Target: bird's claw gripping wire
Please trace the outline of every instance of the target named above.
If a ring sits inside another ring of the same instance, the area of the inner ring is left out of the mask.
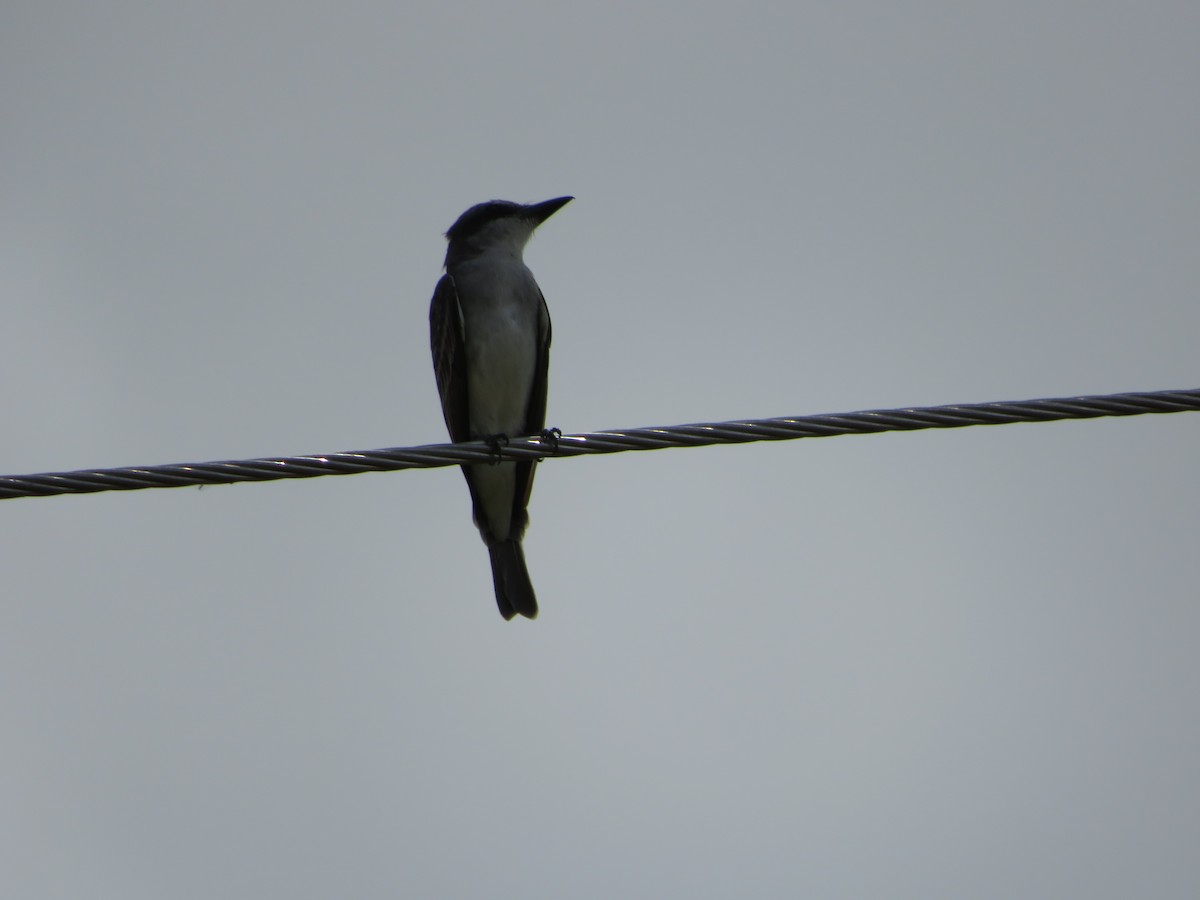
[[[501,448],[509,445],[509,437],[503,433],[486,436],[482,439],[486,444],[494,457],[489,462],[490,465],[498,465],[502,460]]]
[[[562,434],[562,431],[556,427],[542,429],[538,436],[539,442],[548,446],[552,454],[557,452]]]

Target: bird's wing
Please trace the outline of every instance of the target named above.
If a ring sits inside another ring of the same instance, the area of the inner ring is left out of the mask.
[[[552,334],[551,321],[544,298],[539,291],[538,342],[538,353],[526,416],[524,434],[537,435],[545,428],[548,387],[548,375],[549,353]],[[527,517],[524,511],[529,502],[535,470],[535,462],[522,462],[517,465],[517,481],[514,496],[514,511],[516,519],[523,524]]]
[[[537,354],[533,380],[524,428],[524,434],[534,435],[540,433],[545,426],[548,385],[547,379],[548,375],[549,352],[552,334],[550,317],[544,298],[539,291],[538,339]]]
[[[454,279],[447,273],[438,282],[430,306],[430,335],[435,374],[445,421],[453,443],[470,440],[464,329],[461,310]]]

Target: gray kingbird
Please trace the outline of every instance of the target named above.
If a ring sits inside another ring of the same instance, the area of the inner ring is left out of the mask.
[[[430,310],[431,344],[435,373],[446,425],[454,442],[484,439],[495,444],[509,437],[540,434],[545,426],[551,322],[542,292],[523,260],[523,249],[537,227],[573,198],[561,197],[529,205],[493,200],[466,210],[446,233],[448,241],[444,275],[436,287]],[[528,522],[527,508],[536,467],[532,460],[462,465],[473,503],[474,521],[489,551],[496,599],[501,615],[508,621],[518,613],[531,619],[538,614],[536,597],[526,566],[521,541]]]

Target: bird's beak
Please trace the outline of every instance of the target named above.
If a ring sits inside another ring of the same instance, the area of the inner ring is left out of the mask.
[[[574,198],[570,196],[564,196],[534,204],[531,204],[526,207],[528,213],[533,220],[539,225],[545,221]]]

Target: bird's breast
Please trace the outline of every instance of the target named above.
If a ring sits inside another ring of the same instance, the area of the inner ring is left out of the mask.
[[[454,274],[463,317],[468,393],[469,428],[475,437],[502,434],[513,436],[523,433],[538,360],[540,292],[527,268],[517,261],[517,265],[480,265]]]

